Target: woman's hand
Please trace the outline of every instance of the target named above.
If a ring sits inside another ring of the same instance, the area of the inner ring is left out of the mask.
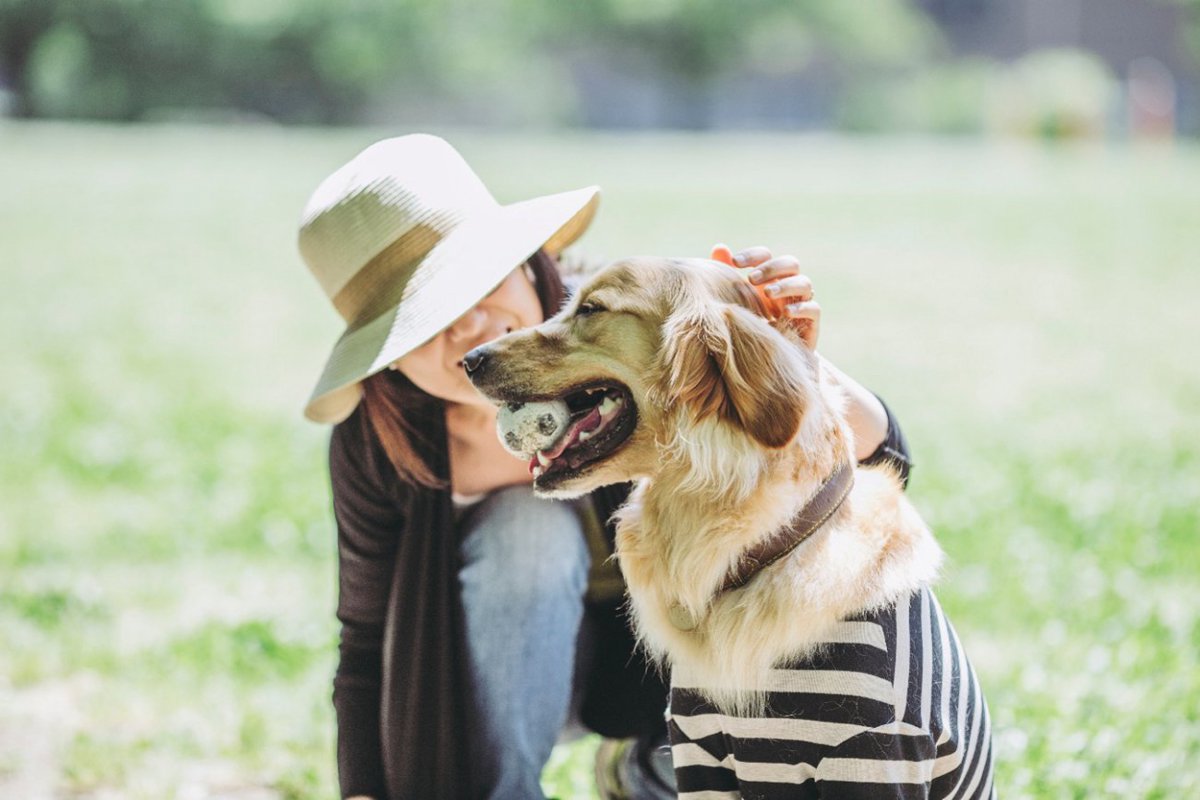
[[[768,294],[786,303],[785,309],[788,318],[799,321],[795,328],[809,349],[815,350],[819,339],[821,308],[815,300],[812,281],[801,273],[798,259],[790,255],[773,257],[769,249],[761,246],[748,248],[735,254],[725,244],[716,244],[712,249],[711,256],[713,260],[741,268],[753,267],[758,268],[749,275],[751,283],[763,286]]]
[[[806,276],[801,274],[798,260],[792,256],[772,257],[771,251],[765,247],[750,247],[734,255],[726,245],[718,244],[713,247],[711,259],[738,267],[756,267],[760,275],[750,274],[750,282],[766,286],[767,291],[788,301],[787,312],[790,318],[807,322],[796,328],[807,346],[815,351],[819,333],[821,309],[814,299],[812,281]],[[887,434],[887,415],[879,399],[855,380],[839,370],[831,363],[818,355],[824,368],[845,391],[848,400],[845,411],[846,418],[854,433],[856,456],[861,460],[871,455],[883,441]]]

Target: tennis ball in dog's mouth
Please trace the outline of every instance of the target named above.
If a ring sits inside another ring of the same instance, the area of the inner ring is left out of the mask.
[[[521,458],[530,458],[539,450],[547,449],[559,439],[567,429],[570,419],[569,409],[565,401],[556,400],[522,403],[511,403],[500,408],[497,419],[497,427],[501,442],[508,451]]]

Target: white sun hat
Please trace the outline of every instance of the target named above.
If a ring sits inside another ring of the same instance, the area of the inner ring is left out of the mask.
[[[418,134],[388,139],[373,144],[322,182],[309,200],[300,222],[299,249],[305,262],[348,326],[335,345],[304,411],[315,422],[336,423],[351,415],[362,394],[359,382],[437,335],[498,287],[509,274],[540,247],[555,254],[576,240],[590,224],[599,200],[599,188],[594,186],[504,205],[499,204],[453,146],[435,136]]]

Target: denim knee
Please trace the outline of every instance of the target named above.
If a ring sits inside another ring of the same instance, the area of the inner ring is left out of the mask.
[[[472,594],[486,594],[490,602],[506,603],[513,611],[551,599],[566,597],[578,601],[585,589],[590,558],[579,514],[572,503],[537,498],[528,486],[512,486],[494,492],[469,511],[461,522],[463,564],[461,578]]]

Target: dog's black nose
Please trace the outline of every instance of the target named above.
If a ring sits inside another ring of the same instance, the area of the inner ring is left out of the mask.
[[[485,347],[477,347],[466,354],[463,358],[462,362],[466,372],[469,376],[477,372],[484,363],[487,358],[487,351]]]

